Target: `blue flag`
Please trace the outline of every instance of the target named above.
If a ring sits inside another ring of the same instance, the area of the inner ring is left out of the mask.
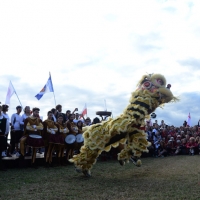
[[[50,92],[54,92],[53,86],[51,78],[51,75],[50,75],[48,80],[46,84],[42,89],[35,97],[39,100],[40,100],[45,93]]]

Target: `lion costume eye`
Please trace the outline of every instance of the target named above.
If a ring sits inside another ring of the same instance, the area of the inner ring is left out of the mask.
[[[143,84],[143,88],[147,89],[151,88],[152,84],[150,81],[145,81]]]
[[[158,79],[156,80],[158,84],[162,86],[163,84],[164,86],[164,81],[162,79]]]

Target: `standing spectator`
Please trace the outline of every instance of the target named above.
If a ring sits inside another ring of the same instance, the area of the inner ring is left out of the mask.
[[[20,122],[20,128],[23,133],[24,133],[24,123],[27,118],[31,116],[31,113],[30,106],[26,106],[24,109],[24,113],[21,117]],[[26,152],[25,156],[31,156],[31,147],[26,147]]]
[[[94,117],[92,124],[95,124],[100,123],[100,120],[97,116],[95,119]]]
[[[162,139],[159,131],[158,130],[155,134],[155,136],[153,138],[155,149],[155,156],[158,156],[158,152],[160,148],[160,143]]]
[[[11,135],[11,139],[12,141],[12,136],[14,136],[14,142],[13,146],[14,145],[16,149],[16,156],[19,156],[20,155],[18,147],[20,138],[22,137],[22,132],[20,128],[20,124],[21,116],[20,114],[22,110],[22,107],[21,106],[17,106],[16,109],[17,113],[14,113],[11,117],[11,133],[14,133],[12,134]]]
[[[187,121],[184,121],[183,126],[186,127],[187,125]]]
[[[57,112],[56,115],[56,120],[60,114],[61,115],[63,116],[63,121],[65,124],[66,120],[66,116],[63,112],[62,114],[62,105],[58,104],[56,107]]]
[[[73,121],[76,125],[78,121],[82,121],[83,123],[83,120],[79,119],[80,117],[79,113],[75,113],[75,119]]]
[[[51,109],[52,115],[52,119],[56,124],[57,120],[56,118],[57,112],[58,111],[54,108]]]
[[[164,120],[161,120],[160,128],[161,126],[164,130],[165,126]]]
[[[90,126],[91,124],[91,120],[88,116],[85,120],[85,126]]]
[[[6,129],[5,133],[7,146],[9,146],[9,148],[7,150],[5,155],[3,156],[12,157],[10,152],[11,150],[11,145],[7,143],[8,133],[9,135],[10,129],[10,119],[7,113],[8,111],[9,106],[5,104],[1,106],[3,107],[2,108],[3,114],[2,112],[3,117],[7,119],[6,125]]]
[[[0,170],[2,171],[6,171],[6,169],[3,165],[2,160],[2,153],[7,147],[7,140],[5,136],[6,127],[7,119],[3,117],[2,111],[2,107],[0,104]]]

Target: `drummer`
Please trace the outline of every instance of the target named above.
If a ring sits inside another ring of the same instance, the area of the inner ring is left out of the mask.
[[[69,116],[69,120],[67,122],[67,127],[69,130],[69,134],[72,134],[76,136],[78,133],[78,128],[76,124],[76,123],[73,122],[74,118],[75,120],[75,116],[74,114],[70,114]],[[66,153],[66,157],[68,161],[69,156],[72,157],[74,152],[72,151],[74,151],[74,147],[75,147],[73,144],[72,146],[68,146]]]
[[[78,134],[83,134],[83,129],[82,131],[83,125],[83,121],[81,120],[80,119],[77,123],[78,130]],[[77,143],[76,148],[76,153],[79,154],[80,153],[80,149],[83,144],[84,143],[79,143],[81,144]]]
[[[59,114],[61,115],[58,115],[56,126],[58,127],[58,134],[63,138],[59,141],[61,141],[59,146],[58,149],[57,155],[58,157],[58,161],[60,161],[62,165],[63,164],[65,163],[64,160],[64,152],[66,145],[65,147],[65,143],[64,141],[66,137],[68,132],[69,132],[69,128],[68,130],[67,125],[66,123],[63,123],[63,115]]]
[[[25,142],[26,142],[29,135],[32,134],[37,135],[41,135],[41,132],[43,129],[42,121],[38,118],[39,113],[40,109],[38,108],[33,108],[32,111],[32,116],[29,117],[25,119],[24,124],[24,137],[21,138],[20,143],[20,150],[21,152],[20,159],[24,159],[25,151]],[[32,166],[36,167],[35,164],[36,153],[36,149],[37,148],[33,147],[32,162]]]
[[[52,111],[48,111],[47,116],[49,117],[43,123],[44,128],[43,131],[43,137],[45,144],[45,160],[47,165],[52,163],[52,155],[56,144],[60,144],[61,143],[60,140],[58,133],[57,135],[58,129],[55,124],[53,120],[52,119],[53,114]]]

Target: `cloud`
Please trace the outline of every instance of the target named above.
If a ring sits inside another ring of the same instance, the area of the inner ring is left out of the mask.
[[[166,105],[165,110],[157,109],[158,116],[171,123],[182,124],[190,109],[192,119],[199,114],[194,110],[198,110],[198,102],[194,100],[199,98],[199,87],[200,83],[199,56],[200,37],[199,32],[199,1],[162,1],[153,0],[149,1],[133,1],[121,2],[111,1],[107,2],[87,1],[77,3],[72,1],[48,2],[39,3],[36,1],[31,3],[20,1],[11,4],[5,1],[0,8],[1,27],[0,38],[0,64],[1,68],[0,85],[0,96],[1,100],[5,99],[9,82],[11,80],[23,105],[37,106],[41,108],[41,115],[46,116],[46,111],[55,106],[53,93],[46,93],[39,102],[34,96],[44,87],[51,71],[56,98],[56,103],[63,104],[63,111],[77,107],[81,110],[86,102],[88,107],[88,114],[91,118],[95,117],[95,111],[105,109],[104,101],[106,98],[107,110],[112,110],[115,116],[119,116],[127,105],[131,92],[135,90],[137,82],[144,73],[160,73],[165,75],[168,83],[172,83],[172,90],[174,94],[181,97],[182,102]],[[14,94],[11,101],[9,114],[14,113],[16,105],[20,104]]]
[[[182,65],[183,66],[187,66],[191,67],[191,70],[200,70],[200,59],[193,58],[189,58],[187,59],[178,61],[178,63]]]

